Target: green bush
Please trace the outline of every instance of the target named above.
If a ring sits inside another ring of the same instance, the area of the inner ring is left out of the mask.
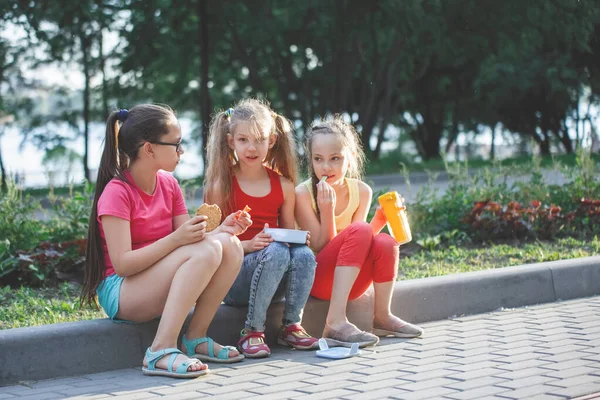
[[[566,165],[556,162],[554,167],[563,173],[568,182],[563,185],[551,185],[544,181],[540,159],[534,157],[532,165],[522,167],[520,172],[530,174],[530,179],[509,184],[507,178],[514,174],[514,169],[498,165],[473,172],[469,170],[467,164],[457,164],[447,167],[449,179],[447,190],[439,197],[429,185],[420,190],[414,203],[409,205],[409,219],[413,235],[422,246],[432,248],[445,242],[485,241],[504,240],[513,238],[532,239],[553,239],[567,236],[592,237],[600,231],[597,222],[600,218],[594,201],[600,200],[600,169],[588,150],[580,150],[577,154],[575,165]],[[515,211],[518,215],[517,219],[511,218]]]
[[[55,213],[49,221],[38,220],[42,210],[40,202],[26,196],[13,185],[9,185],[6,191],[2,192],[0,198],[0,260],[0,285],[9,285],[14,286],[22,284],[33,286],[38,286],[55,282],[59,279],[67,279],[74,274],[81,273],[85,250],[88,221],[92,201],[91,186],[86,185],[82,191],[60,199],[50,198]]]

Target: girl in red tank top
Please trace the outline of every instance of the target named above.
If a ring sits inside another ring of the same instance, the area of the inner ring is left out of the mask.
[[[314,349],[317,345],[317,339],[308,334],[300,324],[303,310],[313,283],[316,264],[314,255],[308,246],[309,240],[303,245],[275,242],[264,228],[295,228],[294,216],[296,171],[296,151],[291,126],[288,120],[272,111],[267,104],[253,99],[240,101],[235,107],[219,113],[211,123],[207,151],[208,166],[205,183],[205,202],[217,204],[225,211],[232,210],[249,205],[253,223],[240,238],[245,254],[241,270],[224,300],[226,304],[237,306],[248,306],[247,318],[237,347],[246,357],[255,358],[270,356],[270,350],[265,341],[264,333],[268,307],[274,299],[285,297],[284,315],[277,342],[298,349]]]

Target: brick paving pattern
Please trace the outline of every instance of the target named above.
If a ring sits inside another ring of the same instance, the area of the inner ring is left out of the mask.
[[[53,399],[68,398],[91,399],[189,399],[202,398],[241,399],[262,397],[268,399],[376,399],[380,398],[465,400],[474,399],[600,399],[600,297],[588,298],[451,319],[424,324],[427,333],[423,339],[385,339],[376,347],[363,350],[361,356],[342,360],[329,360],[316,357],[313,352],[301,352],[275,346],[272,357],[261,360],[247,360],[231,366],[211,364],[212,375],[189,381],[143,376],[139,369],[129,369],[82,376],[34,382],[23,382],[19,385],[0,387],[0,399]],[[46,362],[52,368],[51,360],[32,360],[32,362]]]

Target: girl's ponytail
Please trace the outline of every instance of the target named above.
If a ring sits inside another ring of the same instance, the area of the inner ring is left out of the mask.
[[[88,238],[86,253],[86,260],[84,268],[84,280],[80,302],[82,304],[97,305],[96,296],[96,289],[104,277],[104,256],[97,218],[97,207],[98,201],[104,189],[110,180],[117,176],[121,179],[125,179],[120,171],[119,165],[123,166],[127,163],[127,159],[125,155],[120,155],[118,149],[119,111],[115,111],[108,116],[104,148],[99,166],[93,203],[89,221]]]
[[[273,112],[274,127],[277,134],[277,141],[267,157],[269,161],[269,167],[278,172],[283,176],[291,181],[295,187],[297,180],[297,157],[295,139],[290,121],[284,117]]]
[[[230,109],[227,111],[220,111],[213,119],[209,127],[209,132],[206,151],[206,172],[204,180],[204,198],[206,202],[214,203],[218,200],[215,197],[215,188],[220,188],[219,193],[226,208],[224,211],[225,215],[233,211],[234,204],[231,194],[232,189],[233,169],[235,162],[235,158],[233,152],[229,147],[227,137],[230,132],[230,124],[231,114]]]

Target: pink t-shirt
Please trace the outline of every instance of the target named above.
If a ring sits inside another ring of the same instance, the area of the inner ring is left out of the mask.
[[[114,178],[107,184],[97,203],[99,229],[103,245],[105,265],[106,266],[105,277],[115,274],[108,252],[103,228],[100,217],[104,215],[115,216],[129,221],[132,245],[132,251],[149,245],[173,232],[173,217],[188,213],[181,190],[176,179],[170,173],[158,171],[155,192],[150,195],[141,190],[133,181],[130,174],[126,170],[125,175],[131,184]]]

